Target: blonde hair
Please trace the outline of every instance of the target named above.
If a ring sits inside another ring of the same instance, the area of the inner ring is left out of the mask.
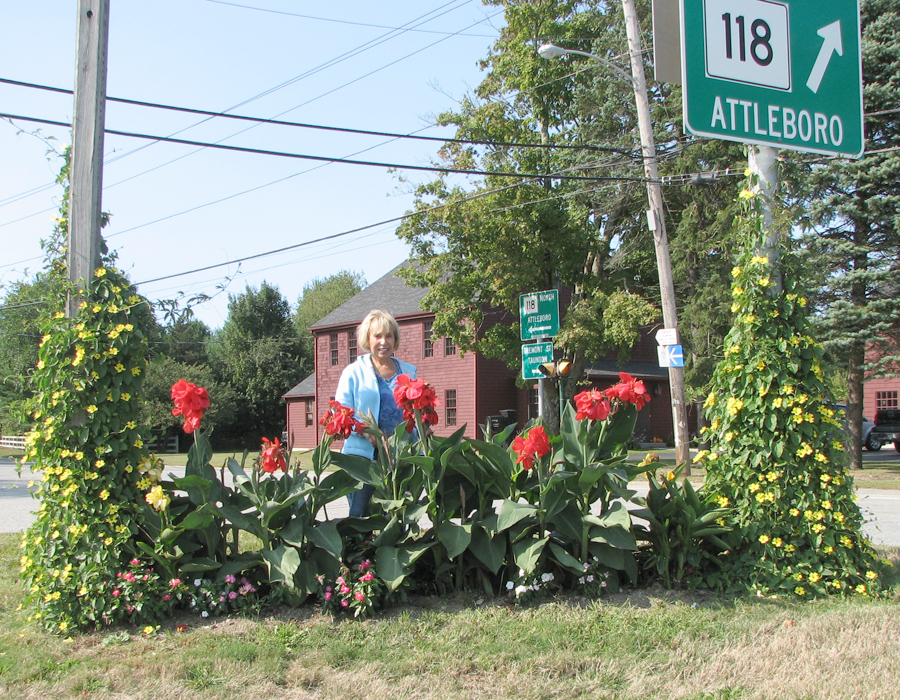
[[[369,344],[369,336],[373,329],[377,333],[383,333],[390,331],[394,337],[394,350],[400,345],[400,330],[397,322],[392,315],[384,311],[375,309],[369,312],[358,327],[356,331],[357,345],[365,352],[371,352],[371,348]]]

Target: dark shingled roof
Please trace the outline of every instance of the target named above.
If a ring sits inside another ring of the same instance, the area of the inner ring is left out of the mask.
[[[284,394],[282,398],[294,397],[311,396],[315,396],[315,373],[312,373],[297,385]]]
[[[585,368],[587,377],[593,379],[609,378],[617,381],[619,372],[625,372],[636,378],[656,378],[663,379],[668,377],[668,369],[661,367],[651,362],[629,361],[622,362],[612,361],[596,361]]]
[[[311,326],[312,330],[330,326],[357,324],[373,309],[380,309],[388,312],[396,318],[423,313],[420,303],[429,290],[425,288],[407,286],[403,279],[395,275],[397,271],[410,265],[409,261],[405,261],[320,320]]]

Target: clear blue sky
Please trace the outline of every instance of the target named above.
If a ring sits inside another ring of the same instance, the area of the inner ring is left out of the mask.
[[[482,78],[476,62],[486,55],[504,21],[497,7],[483,7],[479,0],[313,3],[288,0],[156,0],[111,0],[107,95],[115,97],[217,111],[258,117],[387,132],[453,136],[450,129],[427,128],[433,115],[449,108]],[[402,215],[413,201],[396,174],[381,168],[333,164],[208,149],[106,135],[103,207],[112,217],[103,235],[134,283],[332,235]],[[363,273],[370,284],[405,259],[407,252],[390,224],[290,252],[183,277],[140,285],[138,290],[153,300],[200,293],[214,294],[231,277],[225,292],[194,310],[212,328],[221,326],[227,315],[227,296],[267,281],[278,286],[293,306],[308,281],[346,269]],[[60,150],[70,139],[66,128],[0,120],[0,284],[6,285],[41,267],[39,241],[50,233],[62,190],[52,184],[60,165],[45,141],[28,133],[39,129]],[[108,103],[107,129],[167,136],[253,148],[412,165],[428,165],[437,143],[335,133],[269,125],[247,129],[252,124]],[[56,0],[0,1],[0,78],[73,89],[75,70],[75,1]],[[71,96],[0,84],[0,112],[70,122],[74,106]],[[400,171],[414,183],[428,179],[429,173]],[[235,107],[289,81],[288,85]]]

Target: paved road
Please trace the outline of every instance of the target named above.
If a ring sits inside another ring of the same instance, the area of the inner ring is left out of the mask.
[[[0,458],[0,531],[5,533],[22,531],[30,525],[34,518],[33,510],[37,508],[37,502],[31,495],[27,486],[30,480],[40,479],[25,468],[21,475],[17,475],[15,462],[8,458]],[[858,501],[866,521],[864,530],[874,544],[900,547],[900,490],[874,489],[857,489]],[[900,455],[893,449],[884,449],[879,453],[864,452],[864,462],[879,461],[897,462],[900,466]],[[340,517],[347,514],[346,500],[342,499],[330,506],[330,517]],[[662,458],[674,458],[674,451],[659,451]],[[167,468],[167,472],[178,472],[179,468]]]

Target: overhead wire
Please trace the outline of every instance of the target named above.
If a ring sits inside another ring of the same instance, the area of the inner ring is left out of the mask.
[[[119,136],[151,140],[155,141],[261,155],[265,155],[332,163],[455,174],[502,177],[511,177],[531,179],[542,179],[547,178],[573,180],[636,180],[645,181],[646,178],[607,176],[577,176],[540,173],[522,173],[498,171],[485,171],[434,166],[426,166],[368,161],[328,156],[320,156],[238,146],[228,145],[216,142],[206,142],[110,129],[106,129],[105,133]],[[59,126],[71,126],[63,122],[0,112],[1,117]]]
[[[273,125],[363,135],[385,137],[393,139],[421,140],[433,142],[518,148],[530,148],[552,150],[581,150],[607,152],[638,157],[634,151],[602,146],[567,144],[510,142],[504,141],[492,141],[434,136],[425,136],[414,133],[407,134],[279,120],[274,118],[265,118],[231,114],[224,112],[185,107],[152,102],[107,96],[106,101],[124,104],[239,121],[253,122],[262,125]],[[0,78],[0,83],[10,84],[35,89],[74,94],[75,91],[37,84]],[[70,124],[57,121],[54,125],[65,126]]]
[[[423,25],[467,4],[473,0],[466,0],[456,7],[449,7],[456,4],[459,0],[450,0],[450,1],[407,22],[399,28],[385,33],[375,38],[355,47],[292,78],[268,89],[229,108],[226,112],[236,109],[284,88],[299,81],[340,63],[401,35],[408,29],[405,25],[411,25],[418,22],[413,28]],[[199,150],[184,155],[148,170],[107,186],[112,187],[158,169],[189,156],[204,149]],[[144,149],[151,147],[155,143],[150,143],[140,147],[106,160],[104,164],[110,164]],[[208,121],[214,117],[209,117],[184,128],[174,132],[169,136],[174,136]],[[281,116],[325,95],[321,95],[302,104],[280,113],[276,117]],[[52,91],[61,92],[71,92],[60,88],[48,88]],[[44,213],[50,209],[35,213],[17,221]],[[246,131],[246,129],[220,140],[223,141]],[[428,48],[444,40],[443,39],[424,48]],[[469,26],[474,26],[482,22],[477,22]],[[46,187],[50,187],[54,183],[49,183]],[[414,54],[408,54],[405,59]],[[343,87],[352,83],[346,83]]]
[[[251,6],[220,0],[207,0],[207,2],[244,9],[314,20],[318,21],[370,28],[388,29],[396,31],[402,30],[401,28],[383,25],[320,17],[291,12],[283,11]],[[405,31],[421,33],[442,34],[449,33],[436,30],[412,29],[406,29]],[[493,38],[494,35],[468,34],[460,34],[460,36],[465,36],[481,38]]]

